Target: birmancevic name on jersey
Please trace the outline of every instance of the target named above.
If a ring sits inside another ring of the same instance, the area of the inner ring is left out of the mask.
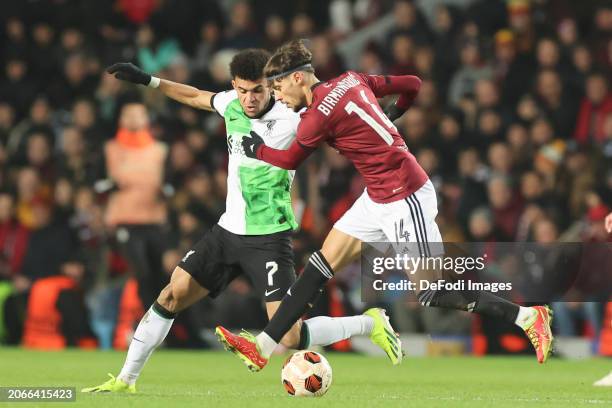
[[[212,106],[225,119],[229,156],[227,186],[226,210],[219,220],[219,225],[232,233],[243,235],[263,235],[298,228],[291,204],[290,190],[295,171],[284,170],[259,160],[245,157],[240,140],[252,131],[257,132],[268,146],[278,149],[287,149],[294,139],[300,119],[299,115],[281,103],[275,103],[259,118],[249,118],[244,112],[239,102],[236,90],[214,94]]]

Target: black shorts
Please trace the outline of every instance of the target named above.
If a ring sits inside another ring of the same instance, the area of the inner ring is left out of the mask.
[[[210,291],[209,296],[214,298],[227,287],[234,278],[241,274],[246,275],[253,285],[257,293],[265,302],[280,301],[296,279],[291,242],[291,231],[286,231],[265,235],[250,236],[234,234],[215,224],[192,249],[187,252],[178,265],[187,272],[203,287]]]

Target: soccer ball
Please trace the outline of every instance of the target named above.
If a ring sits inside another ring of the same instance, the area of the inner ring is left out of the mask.
[[[286,360],[283,366],[281,374],[281,379],[286,391],[293,396],[299,396],[316,397],[324,395],[328,390],[332,382],[332,369],[325,357],[322,355],[312,351],[305,350],[294,353]]]

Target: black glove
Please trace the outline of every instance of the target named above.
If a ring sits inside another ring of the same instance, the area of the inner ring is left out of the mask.
[[[384,110],[385,115],[393,122],[404,114],[406,110],[398,107],[395,103],[391,103],[393,104],[388,105]]]
[[[151,80],[151,75],[143,71],[135,65],[131,63],[116,63],[109,67],[105,70],[110,74],[114,74],[117,79],[123,80],[137,84],[148,86]]]
[[[243,137],[241,142],[244,153],[247,157],[253,158],[257,158],[257,151],[260,146],[265,144],[262,138],[255,132],[251,131],[249,137],[248,135]]]

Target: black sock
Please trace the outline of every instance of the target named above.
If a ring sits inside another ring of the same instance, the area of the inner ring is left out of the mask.
[[[284,297],[278,309],[264,330],[272,339],[278,343],[294,324],[308,309],[312,307],[320,294],[325,283],[334,276],[331,268],[321,253],[317,251],[310,258],[308,263],[299,277]]]
[[[502,318],[514,324],[519,311],[519,306],[487,291],[462,291],[452,290],[448,291],[444,290],[426,290],[419,293],[419,301],[425,306],[429,306],[446,308],[467,311],[489,316]]]
[[[502,318],[511,323],[515,322],[520,309],[519,305],[513,303],[501,297],[495,295],[487,291],[477,291],[477,300],[473,312],[476,313],[489,316]]]
[[[310,336],[307,324],[304,320],[302,324],[300,332],[300,338],[299,343],[297,349],[299,350],[303,350],[308,348],[310,344]]]
[[[176,318],[177,314],[177,313],[170,312],[170,311],[165,308],[156,301],[155,301],[152,306],[153,310],[161,316],[167,319],[172,319]]]

